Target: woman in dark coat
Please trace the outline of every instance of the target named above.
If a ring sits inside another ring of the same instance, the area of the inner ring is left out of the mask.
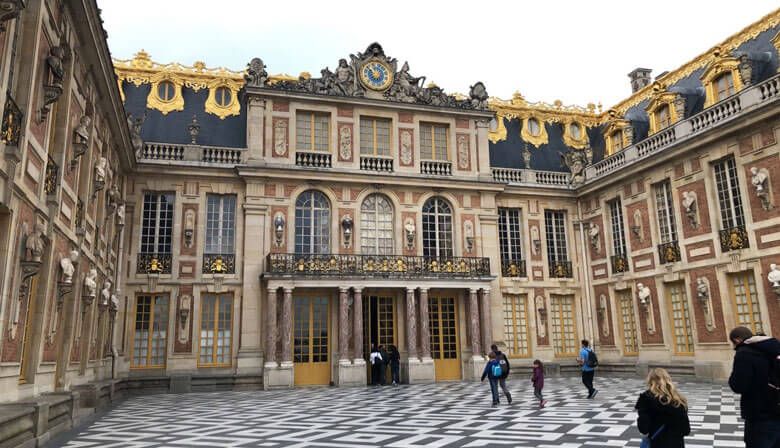
[[[391,368],[392,384],[395,386],[400,383],[400,378],[399,374],[400,370],[400,354],[397,349],[395,345],[390,345],[388,354],[390,367]]]
[[[639,413],[637,423],[639,431],[652,439],[650,446],[654,448],[684,448],[684,437],[690,434],[690,425],[687,410],[687,400],[679,392],[665,369],[657,368],[651,370],[647,378],[648,390],[640,395],[635,407]]]

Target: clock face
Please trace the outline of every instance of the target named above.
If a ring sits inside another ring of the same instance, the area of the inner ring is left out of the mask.
[[[360,78],[363,84],[370,89],[379,91],[387,89],[393,83],[393,74],[389,66],[379,61],[369,61],[361,67],[360,74]]]

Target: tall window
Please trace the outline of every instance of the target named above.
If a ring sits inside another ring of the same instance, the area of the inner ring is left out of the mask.
[[[169,301],[167,296],[153,295],[137,296],[135,319],[135,327],[132,364],[133,367],[162,367],[166,364]]]
[[[174,194],[165,193],[144,193],[144,200],[142,222],[141,247],[141,253],[150,254],[171,254],[173,211]]]
[[[236,196],[232,195],[221,195],[209,194],[207,197],[207,214],[205,254],[233,254],[235,250],[234,246],[235,222]]]
[[[636,318],[632,296],[630,291],[618,293],[621,316],[621,329],[623,341],[624,355],[629,356],[634,356],[638,354],[638,344],[637,325]]]
[[[527,304],[527,295],[505,295],[503,299],[505,340],[508,347],[509,354],[514,357],[526,357],[530,356],[529,333]]]
[[[623,149],[624,145],[623,136],[623,131],[621,130],[612,133],[609,137],[609,143],[610,154],[613,154]]]
[[[391,119],[367,117],[361,117],[360,122],[360,146],[361,154],[365,155],[390,156],[391,126]]]
[[[517,261],[522,259],[521,245],[520,220],[520,209],[514,208],[499,208],[499,229],[500,251],[502,265],[509,261]]]
[[[621,198],[617,198],[609,202],[610,212],[611,228],[614,253],[617,256],[623,256],[627,255],[623,217]]]
[[[449,204],[443,199],[438,197],[434,197],[425,202],[422,209],[423,239],[423,251],[425,257],[453,257],[453,249],[452,238],[453,234],[452,225],[452,210]]]
[[[233,297],[229,294],[216,295],[212,294],[207,294],[202,297],[199,366],[222,366],[231,364],[232,344],[232,311]]]
[[[655,189],[656,209],[660,233],[661,243],[668,243],[677,241],[677,235],[675,221],[671,184],[668,179],[655,185]]]
[[[564,262],[568,261],[567,247],[565,225],[565,211],[545,210],[545,230],[547,246],[547,253],[548,261],[551,265],[557,262]]]
[[[694,351],[694,344],[689,307],[687,298],[685,294],[685,287],[684,283],[669,283],[666,288],[668,305],[674,332],[675,354],[680,355],[692,355]]]
[[[576,339],[576,326],[574,310],[574,296],[550,295],[551,311],[551,325],[554,345],[554,349],[556,356],[573,356],[577,354],[578,346]]]
[[[422,160],[448,160],[448,126],[444,125],[427,123],[420,123],[421,156]]]
[[[744,326],[749,328],[755,333],[763,332],[763,327],[761,319],[759,300],[754,277],[752,271],[748,271],[731,276],[734,302],[735,318],[737,326]]]
[[[667,104],[657,109],[655,113],[655,119],[657,127],[657,132],[670,126],[671,124],[670,106]]]
[[[736,164],[733,156],[729,156],[714,163],[715,177],[721,217],[721,225],[724,230],[735,227],[741,227],[745,225],[738,179]]]
[[[330,254],[330,203],[323,193],[313,190],[308,190],[300,195],[296,201],[295,220],[295,253],[300,254]]]
[[[296,146],[298,150],[311,151],[329,151],[330,123],[329,125],[330,118],[329,114],[318,113],[302,111],[296,111]]]
[[[361,241],[361,254],[384,255],[390,255],[394,253],[393,234],[393,210],[389,200],[385,196],[378,194],[372,194],[365,199],[361,206],[361,225],[360,229]]]
[[[734,94],[735,92],[734,81],[733,77],[732,72],[726,72],[720,76],[714,81],[716,97],[714,98],[714,102],[722,100]]]

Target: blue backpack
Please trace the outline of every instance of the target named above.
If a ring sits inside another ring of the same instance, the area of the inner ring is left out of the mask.
[[[496,378],[500,378],[503,374],[503,370],[500,364],[498,363],[494,363],[491,368],[491,375]]]

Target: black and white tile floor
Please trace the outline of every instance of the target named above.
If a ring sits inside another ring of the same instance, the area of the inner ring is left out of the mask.
[[[597,378],[598,396],[593,400],[586,400],[583,387],[576,378],[548,378],[544,392],[549,404],[540,410],[528,382],[515,378],[509,381],[514,401],[509,407],[503,396],[501,406],[492,408],[488,383],[456,383],[373,388],[303,388],[294,390],[198,393],[178,395],[153,395],[129,398],[89,425],[52,441],[48,446],[83,447],[355,447],[536,447],[540,448],[639,447],[640,435],[636,428],[633,407],[644,384],[638,379]],[[738,419],[738,398],[725,386],[685,381],[680,386],[689,400],[692,435],[685,440],[687,448],[742,447],[742,423]]]

